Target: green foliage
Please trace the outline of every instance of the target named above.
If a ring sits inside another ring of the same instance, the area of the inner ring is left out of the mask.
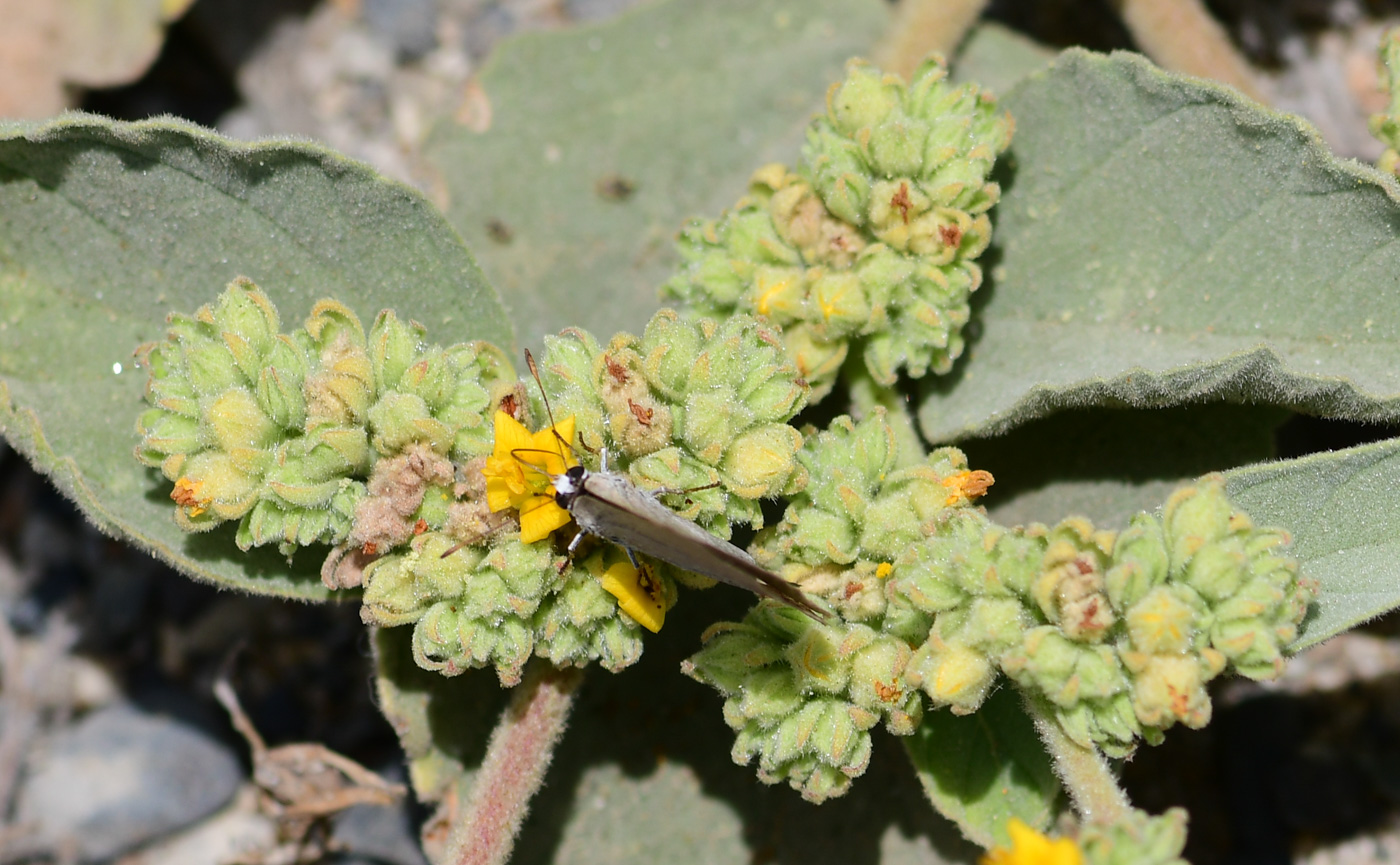
[[[171,308],[192,309],[213,299],[223,285],[243,274],[260,283],[289,319],[300,320],[318,297],[333,295],[349,307],[367,312],[392,304],[403,317],[438,328],[450,325],[462,340],[487,339],[505,348],[515,341],[503,308],[454,231],[420,195],[320,146],[282,142],[236,143],[180,121],[118,123],[82,114],[46,123],[0,122],[0,298],[5,336],[0,341],[0,426],[6,437],[106,531],[131,539],[193,576],[254,592],[309,598],[326,597],[312,557],[300,557],[289,569],[283,555],[241,555],[221,532],[191,537],[172,521],[166,491],[154,492],[152,473],[129,458],[136,443],[131,408],[139,403],[147,374],[131,362],[134,347],[161,338]]]
[[[1285,655],[1398,605],[1395,441],[1227,472],[1170,496],[1160,516],[1115,498],[1118,533],[1072,517],[1070,468],[1042,456],[1039,506],[1056,525],[999,526],[976,505],[990,483],[950,447],[909,463],[896,445],[901,412],[837,420],[802,437],[788,422],[809,396],[832,394],[849,344],[877,385],[923,375],[915,412],[930,440],[1007,430],[1066,407],[1084,408],[1101,466],[1112,449],[1134,452],[1162,486],[1203,469],[1167,459],[1096,407],[1153,409],[1209,400],[1246,400],[1352,419],[1395,419],[1394,182],[1331,158],[1303,125],[1133,59],[1072,52],[1020,82],[999,104],[1017,118],[1013,166],[986,177],[1008,130],[983,99],[926,65],[908,89],[855,65],[791,169],[765,169],[730,213],[685,234],[670,289],[718,319],[657,315],[641,334],[601,343],[581,330],[549,340],[541,372],[557,412],[578,415],[583,458],[603,444],[645,486],[720,486],[665,500],[723,537],[735,522],[763,526],[760,498],[785,497],[783,519],[759,533],[753,553],[836,610],[824,625],[763,603],[737,623],[716,623],[686,670],[721,692],[737,758],[819,800],[844,792],[879,747],[878,725],[901,737],[931,802],[982,845],[1003,840],[1008,817],[1047,826],[1060,790],[1003,673],[1077,744],[1120,755],[1174,724],[1209,720],[1205,683],[1228,668],[1255,678],[1276,675]],[[303,559],[236,555],[234,545],[337,543],[339,561],[380,557],[335,585],[364,584],[365,618],[380,625],[381,697],[402,733],[420,795],[452,802],[469,780],[490,714],[448,719],[461,701],[486,706],[477,678],[423,677],[488,665],[509,685],[530,657],[640,672],[644,634],[602,581],[621,554],[594,550],[566,569],[550,540],[525,543],[481,504],[492,407],[540,417],[531,384],[497,374],[513,341],[503,310],[453,231],[417,196],[313,146],[234,144],[177,123],[116,124],[79,116],[44,125],[0,123],[0,329],[19,338],[0,347],[0,429],[108,530],[130,536],[196,575],[259,592],[324,597]],[[878,2],[662,4],[603,29],[517,41],[483,78],[493,126],[482,135],[444,122],[430,147],[458,226],[510,294],[517,322],[534,330],[641,323],[674,260],[660,251],[685,214],[717,214],[767,158],[795,159],[797,129],[839,60],[868,46],[882,19]],[[679,815],[634,845],[635,815],[588,814],[622,848],[661,850],[701,812],[736,850],[754,830],[703,775],[706,756],[605,782],[611,792],[669,779],[645,812]],[[141,382],[126,366],[132,346],[158,338],[160,315],[212,301],[217,286],[246,273],[307,326],[282,338],[273,305],[242,288],[196,315],[171,319],[171,339],[145,357],[153,378],[140,455],[176,483],[181,536],[153,473],[131,463],[128,424]],[[1080,838],[1092,861],[1174,861],[1185,835],[1179,814],[1091,827]],[[1254,459],[1275,416],[1257,411],[1228,452],[1197,445],[1191,457],[1219,470]],[[819,261],[801,226],[860,238],[851,262]],[[741,306],[743,296],[797,274],[787,307]],[[1225,410],[1172,414],[1170,423],[1210,441]],[[899,177],[932,230],[914,231],[893,202]],[[425,336],[492,341],[502,349],[430,349]],[[636,186],[623,202],[597,193],[608,171]],[[990,241],[1000,256],[987,288],[973,259]],[[354,313],[395,306],[365,334]],[[924,242],[953,225],[959,240],[940,252]],[[675,601],[671,574],[661,574],[659,604]],[[965,321],[981,327],[963,357]]]

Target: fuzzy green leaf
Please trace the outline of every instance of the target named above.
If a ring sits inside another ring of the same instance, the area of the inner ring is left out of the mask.
[[[1032,522],[1051,524],[1071,515],[1086,517],[1103,529],[1122,529],[1136,511],[1157,511],[1176,487],[1204,474],[1271,458],[1274,454],[1273,431],[1289,414],[1278,408],[1215,404],[1140,411],[1103,408],[1070,410],[1031,422],[1005,435],[960,443],[973,468],[990,471],[997,480],[984,501],[993,520],[1004,525],[1022,525]]]
[[[133,367],[133,348],[164,337],[166,315],[173,310],[188,312],[214,299],[234,276],[245,275],[259,283],[278,306],[287,329],[300,322],[316,299],[333,295],[368,320],[383,306],[424,323],[437,341],[488,339],[511,351],[513,335],[498,299],[451,228],[420,195],[320,146],[288,142],[237,143],[181,122],[120,123],[73,114],[49,123],[0,123],[0,431],[105,531],[127,537],[194,576],[261,593],[324,598],[314,550],[298,556],[291,568],[275,555],[238,553],[231,530],[188,536],[173,524],[168,483],[132,457],[146,373]]]
[[[1283,526],[1294,536],[1291,554],[1300,560],[1302,574],[1322,584],[1317,602],[1292,650],[1305,648],[1400,606],[1400,506],[1395,493],[1400,489],[1400,442],[1399,438],[1352,448],[1235,470],[1226,474],[1228,495],[1260,526]]]
[[[1055,815],[1060,787],[1044,749],[1013,688],[1001,688],[975,714],[959,717],[947,711],[927,712],[917,732],[905,739],[906,749],[927,795],[938,811],[955,823],[970,840],[984,847],[1008,843],[1005,826],[1014,817],[1037,829],[1046,829]]]
[[[887,4],[873,0],[709,0],[707,3],[661,2],[601,26],[520,37],[500,46],[480,78],[480,96],[462,115],[439,126],[424,149],[447,198],[446,213],[481,259],[482,267],[509,302],[517,329],[527,343],[567,326],[582,326],[603,336],[625,328],[636,333],[659,304],[658,289],[676,263],[672,242],[687,217],[721,212],[741,195],[753,171],[768,161],[794,161],[807,122],[849,56],[865,53],[888,21]]]
[[[993,213],[999,258],[973,304],[981,332],[952,378],[928,383],[919,417],[936,441],[1004,430],[1061,408],[1091,405],[1165,406],[1215,399],[1256,401],[1349,419],[1394,420],[1400,416],[1400,249],[1395,240],[1400,214],[1394,181],[1365,166],[1334,159],[1311,128],[1297,119],[1268,111],[1219,86],[1169,75],[1134,55],[1099,56],[1071,49],[1046,72],[1033,74],[1002,101],[1017,119],[1004,197]]]

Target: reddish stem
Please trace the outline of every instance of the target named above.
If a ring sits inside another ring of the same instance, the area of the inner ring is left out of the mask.
[[[463,818],[453,833],[444,862],[456,865],[503,865],[510,857],[514,841],[534,795],[540,787],[558,741],[564,731],[582,674],[578,669],[557,669],[541,661],[532,665],[492,734],[485,759],[474,779],[470,799],[465,808]]]

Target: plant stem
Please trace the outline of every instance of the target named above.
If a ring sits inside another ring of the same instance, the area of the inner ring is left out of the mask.
[[[532,664],[492,734],[483,764],[474,779],[470,798],[442,861],[459,865],[503,865],[509,859],[515,839],[533,796],[541,785],[555,747],[564,730],[583,673],[579,669],[557,669],[545,662],[537,661]]]
[[[875,56],[878,64],[887,71],[897,73],[908,80],[921,61],[932,51],[950,55],[987,6],[987,0],[900,0],[890,27]]]
[[[1234,47],[1227,34],[1199,0],[1117,0],[1116,5],[1122,20],[1144,52],[1161,66],[1174,71],[1212,79],[1232,86],[1256,101],[1265,101],[1250,64]]]
[[[1034,722],[1041,740],[1051,755],[1055,771],[1069,794],[1075,809],[1083,821],[1101,824],[1112,824],[1126,819],[1131,807],[1107,762],[1097,749],[1083,747],[1068,737],[1053,716],[1053,710],[1042,701],[1026,696],[1024,702],[1026,710]]]
[[[927,452],[906,398],[896,390],[881,385],[873,380],[863,366],[848,364],[843,372],[849,389],[853,415],[859,420],[878,407],[885,408],[887,422],[894,433],[897,451],[896,466],[909,466],[923,461]]]

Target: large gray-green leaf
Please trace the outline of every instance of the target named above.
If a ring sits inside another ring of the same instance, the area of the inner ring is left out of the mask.
[[[314,554],[302,553],[291,567],[274,554],[243,555],[234,547],[231,530],[191,537],[178,531],[171,518],[168,482],[133,459],[145,372],[133,367],[133,348],[164,337],[164,317],[172,310],[190,311],[214,299],[232,277],[246,274],[262,286],[293,326],[318,298],[334,295],[368,321],[383,306],[420,321],[440,343],[482,337],[509,348],[514,338],[497,298],[454,232],[422,196],[320,146],[291,142],[234,143],[183,122],[124,124],[76,114],[48,124],[0,123],[0,430],[106,531],[127,536],[191,574],[261,593],[323,597]]]
[[[1003,688],[992,696],[974,715],[958,717],[947,711],[928,712],[915,734],[904,741],[907,751],[928,797],[939,811],[957,823],[967,837],[984,847],[1008,843],[1005,826],[1014,817],[1040,830],[1047,828],[1056,812],[1060,786],[1031,721],[1023,711],[1015,688]]]
[[[991,281],[974,299],[980,335],[952,377],[927,384],[920,416],[927,433],[939,440],[1008,428],[1060,408],[1087,405],[1161,406],[1213,399],[1252,400],[1333,416],[1379,420],[1400,417],[1400,244],[1394,243],[1400,220],[1395,184],[1369,168],[1332,159],[1314,132],[1299,120],[1263,110],[1212,84],[1172,77],[1133,55],[1098,56],[1073,49],[1007,94],[1004,103],[1017,119],[1003,201],[993,213],[999,260],[992,256]]]
[[[676,261],[671,244],[686,218],[717,215],[741,195],[751,174],[767,161],[795,162],[803,129],[848,57],[867,52],[888,19],[887,4],[874,0],[711,0],[658,3],[601,26],[516,38],[501,46],[479,80],[482,96],[466,124],[450,120],[438,128],[425,149],[450,203],[445,208],[506,300],[523,342],[568,326],[586,327],[605,339],[621,328],[638,332],[659,304],[658,290]]]
[[[1104,529],[1123,529],[1134,512],[1159,510],[1174,489],[1203,474],[1266,460],[1274,455],[1273,431],[1289,414],[1278,408],[1217,404],[1137,411],[1114,409],[1075,409],[1033,421],[1002,436],[961,443],[972,467],[991,471],[996,481],[985,501],[990,515],[1000,524],[1054,523],[1069,516],[1085,516]]]
[[[1318,643],[1359,623],[1400,606],[1400,452],[1400,438],[1382,442],[1290,460],[1243,468],[1227,473],[1227,489],[1233,501],[1251,515],[1256,524],[1286,527],[1294,537],[1292,553],[1300,560],[1303,574],[1320,582],[1321,592],[1294,650]]]

